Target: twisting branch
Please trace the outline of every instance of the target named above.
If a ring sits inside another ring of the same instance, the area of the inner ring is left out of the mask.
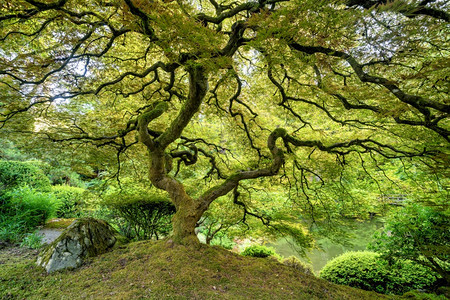
[[[450,21],[450,14],[444,11],[429,7],[426,7],[427,4],[435,2],[437,0],[423,0],[415,4],[413,1],[413,6],[405,6],[398,10],[398,12],[409,18],[414,18],[421,15],[425,15],[448,22]],[[349,6],[360,6],[366,9],[369,9],[383,5],[387,4],[391,1],[387,0],[347,0],[346,5]]]
[[[239,200],[240,193],[238,190],[238,184],[233,190],[233,203],[242,207],[244,213],[241,220],[243,224],[247,226],[248,229],[250,227],[249,226],[246,221],[247,215],[253,216],[261,221],[263,225],[268,226],[270,226],[270,218],[260,215],[257,214],[249,210],[246,204],[243,202]]]
[[[145,145],[152,151],[155,149],[155,143],[150,135],[148,131],[148,124],[153,120],[157,118],[163,114],[168,108],[168,104],[165,102],[156,102],[148,108],[143,114],[138,117],[137,122],[137,128],[140,137],[140,141]]]
[[[155,30],[151,27],[150,22],[151,21],[149,16],[133,4],[132,0],[124,0],[127,5],[129,8],[131,13],[136,16],[139,17],[142,22],[142,27],[143,31],[142,33],[148,36],[152,42],[156,41],[159,39],[158,38],[155,34]]]
[[[285,129],[277,128],[268,137],[267,145],[272,155],[272,164],[265,168],[247,171],[238,171],[229,176],[222,184],[212,188],[203,194],[199,199],[200,203],[204,206],[208,207],[210,203],[219,197],[225,195],[232,190],[243,180],[272,176],[277,174],[284,162],[284,152],[275,145],[278,138],[283,137],[286,133]]]
[[[309,54],[321,53],[329,56],[341,58],[348,62],[359,79],[363,82],[371,83],[382,86],[391,92],[398,100],[411,106],[418,110],[423,115],[424,121],[420,124],[434,131],[449,141],[449,131],[439,126],[436,124],[444,118],[440,116],[436,118],[429,109],[433,109],[445,114],[445,118],[448,118],[450,111],[450,105],[445,104],[428,99],[421,96],[413,95],[405,93],[399,86],[392,81],[382,77],[370,75],[363,70],[363,65],[359,64],[355,58],[347,53],[320,46],[306,46],[293,42],[289,42],[289,47],[294,50]],[[340,98],[341,102],[344,99]]]

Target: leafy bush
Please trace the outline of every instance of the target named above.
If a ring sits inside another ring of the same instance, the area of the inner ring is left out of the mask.
[[[39,232],[34,232],[26,234],[20,245],[22,247],[24,247],[32,249],[38,249],[42,247],[43,246],[43,242],[42,240],[43,236],[39,234],[37,233]]]
[[[362,252],[348,252],[341,255],[328,262],[320,272],[320,277],[334,283],[346,285],[366,290],[373,290],[382,293],[387,290],[387,285],[386,278],[388,278],[389,274],[384,261],[379,259],[379,253],[364,251]]]
[[[52,217],[56,216],[56,212],[58,207],[58,202],[54,195],[50,193],[39,192],[28,188],[24,188],[11,191],[6,194],[9,200],[11,211],[15,215],[20,215],[29,227],[35,227],[40,225],[44,225],[46,221]]]
[[[219,233],[215,235],[213,239],[211,240],[210,245],[215,245],[220,246],[226,249],[231,250],[236,244],[226,233],[220,232]]]
[[[293,268],[302,272],[306,274],[312,275],[314,274],[313,270],[312,265],[304,263],[301,260],[294,256],[290,256],[290,257],[283,259],[282,262],[283,264]]]
[[[269,247],[258,245],[253,245],[244,249],[244,251],[240,254],[244,256],[258,257],[263,258],[275,255],[276,254],[275,250]]]
[[[11,215],[0,214],[0,240],[5,242],[14,243],[19,242],[23,237],[26,232],[30,228],[27,228],[26,223],[21,217],[20,215]]]
[[[392,281],[392,293],[398,294],[402,294],[412,290],[424,290],[428,289],[433,286],[438,279],[436,274],[429,268],[416,263],[416,262],[408,260],[397,260],[390,265],[392,271],[390,278],[391,283]]]
[[[58,208],[55,215],[59,218],[74,218],[82,216],[83,202],[83,195],[86,191],[84,189],[65,185],[52,186],[51,191],[56,198],[59,203]]]
[[[151,192],[144,190],[134,188],[134,189],[125,190],[109,193],[102,204],[113,213],[113,217],[108,220],[118,227],[120,233],[130,239],[134,239],[141,240],[154,238],[158,239],[162,236],[168,235],[171,230],[171,218],[175,211],[175,207],[169,199],[156,192]]]
[[[377,233],[375,236],[376,241],[369,248],[383,254],[384,257],[389,260],[404,259],[410,260],[429,268],[441,276],[446,280],[448,286],[450,282],[450,232],[447,228],[450,228],[450,213],[448,209],[438,209],[438,207],[429,207],[414,203],[410,203],[387,218],[383,232]]]
[[[40,163],[36,161],[18,162],[20,161],[0,161],[0,190],[9,190],[18,188],[23,187],[28,187],[43,191],[50,191],[51,185],[49,178],[45,175],[40,166]]]
[[[402,294],[408,291],[418,289],[423,289],[432,286],[436,279],[427,269],[410,261],[399,261],[391,265],[377,253],[368,251],[360,252],[348,252],[343,254],[328,262],[320,272],[320,277],[334,283],[346,285],[366,290],[372,290],[380,293],[391,294]]]
[[[0,211],[1,209],[0,220],[0,240],[13,243],[21,241],[25,234],[32,231],[38,226],[44,224],[46,220],[47,220],[55,215],[57,208],[57,200],[52,194],[48,193],[40,192],[27,188],[23,188],[6,192],[1,196]]]

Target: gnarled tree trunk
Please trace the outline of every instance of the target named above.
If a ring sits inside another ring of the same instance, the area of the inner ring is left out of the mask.
[[[184,185],[168,174],[171,169],[170,156],[165,152],[168,146],[181,136],[182,132],[199,108],[207,92],[207,78],[205,69],[200,65],[194,65],[187,68],[189,75],[189,95],[184,105],[177,116],[166,131],[156,137],[152,137],[148,130],[148,124],[167,110],[167,105],[163,102],[155,103],[137,119],[137,129],[139,133],[141,142],[148,147],[150,163],[149,170],[149,177],[152,183],[158,188],[164,190],[168,193],[176,208],[176,212],[173,218],[173,239],[175,243],[187,244],[198,243],[199,241],[195,233],[196,224],[212,202],[236,188],[241,180],[272,176],[278,173],[284,161],[284,155],[282,150],[276,147],[276,142],[280,137],[286,142],[289,137],[284,129],[278,128],[270,134],[267,145],[272,154],[273,160],[272,164],[266,168],[246,171],[239,171],[232,174],[222,183],[207,191],[197,199],[192,198],[185,192]],[[294,140],[288,141],[295,144]]]

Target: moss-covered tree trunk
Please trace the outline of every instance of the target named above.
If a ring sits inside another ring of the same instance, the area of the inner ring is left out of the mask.
[[[186,192],[182,184],[168,174],[171,168],[170,156],[165,152],[168,146],[181,136],[182,131],[187,125],[198,110],[207,92],[207,78],[205,69],[199,65],[186,67],[189,74],[189,94],[182,108],[167,130],[157,137],[151,136],[148,129],[148,124],[167,110],[167,104],[163,102],[154,103],[145,113],[141,115],[137,121],[137,127],[141,142],[147,146],[148,150],[150,163],[149,170],[149,177],[153,185],[158,188],[167,191],[175,206],[177,211],[173,218],[173,238],[176,243],[198,243],[198,239],[195,234],[195,228],[198,221],[206,208],[190,197]]]

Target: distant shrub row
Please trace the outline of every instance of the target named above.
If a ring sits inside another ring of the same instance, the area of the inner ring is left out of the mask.
[[[148,189],[133,182],[128,183],[125,189],[109,189],[102,202],[94,204],[90,203],[89,213],[86,200],[88,192],[82,188],[65,185],[58,185],[52,186],[51,181],[43,170],[44,164],[38,161],[21,162],[17,161],[0,161],[0,240],[12,243],[30,240],[33,245],[34,236],[30,235],[38,226],[44,225],[47,220],[54,217],[63,218],[76,218],[93,212],[96,217],[102,218],[112,223],[122,234],[130,239],[139,240],[158,238],[168,235],[171,230],[171,218],[175,211],[175,207],[168,198],[156,192],[151,193]]]
[[[84,189],[66,186],[52,186],[50,180],[44,173],[40,162],[36,161],[21,162],[17,161],[0,161],[0,240],[12,243],[20,242],[39,226],[43,225],[47,220],[53,217],[58,217],[71,218],[81,215]]]

